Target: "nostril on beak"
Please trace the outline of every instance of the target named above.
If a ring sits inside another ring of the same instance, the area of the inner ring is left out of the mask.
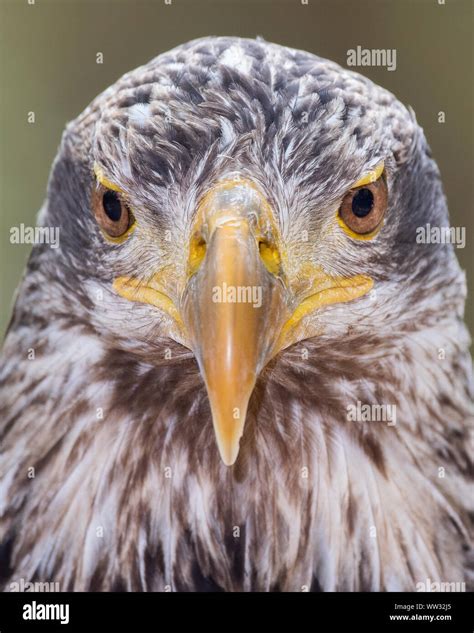
[[[207,243],[205,239],[201,233],[196,233],[193,237],[190,244],[188,262],[188,270],[190,276],[196,273],[205,257],[207,250]]]
[[[281,269],[281,260],[279,250],[275,244],[265,239],[258,239],[258,245],[260,257],[266,268],[270,273],[274,275],[278,275]]]

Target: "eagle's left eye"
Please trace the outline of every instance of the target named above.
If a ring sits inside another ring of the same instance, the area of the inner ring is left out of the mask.
[[[93,192],[92,199],[92,204],[94,215],[98,224],[106,235],[114,240],[125,236],[134,223],[134,218],[130,209],[117,192],[99,185]]]
[[[387,206],[388,200],[388,196],[386,180],[383,173],[375,182],[365,184],[349,191],[345,196],[339,209],[338,214],[344,225],[353,232],[361,236],[365,236],[376,230],[382,222]]]

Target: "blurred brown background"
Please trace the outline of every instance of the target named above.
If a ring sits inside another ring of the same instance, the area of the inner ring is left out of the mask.
[[[78,115],[93,98],[121,75],[166,50],[188,40],[207,35],[263,36],[267,40],[292,47],[304,49],[346,65],[347,50],[355,47],[397,49],[397,70],[391,73],[384,68],[354,68],[393,92],[416,111],[440,167],[450,207],[452,225],[466,227],[467,248],[456,250],[462,265],[467,271],[471,294],[473,290],[474,264],[470,248],[474,228],[473,207],[473,48],[472,25],[474,3],[470,0],[446,0],[444,5],[435,0],[309,0],[307,5],[300,0],[172,0],[170,6],[162,0],[34,0],[0,0],[0,337],[4,332],[10,313],[13,295],[31,247],[27,245],[10,245],[9,228],[23,223],[31,226],[44,197],[48,175],[65,123]],[[470,298],[467,309],[469,327],[474,333],[474,304]],[[36,122],[30,125],[26,119],[29,111],[35,111]],[[446,112],[446,123],[438,124],[438,111]],[[96,64],[96,52],[103,52],[104,64]]]

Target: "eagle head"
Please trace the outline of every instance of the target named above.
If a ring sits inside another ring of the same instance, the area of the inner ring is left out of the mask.
[[[196,40],[164,54],[119,79],[66,128],[52,172],[39,224],[60,227],[60,247],[34,246],[3,353],[2,377],[6,379],[3,483],[0,487],[0,536],[11,545],[10,565],[16,574],[59,577],[69,588],[195,588],[203,584],[226,589],[408,589],[424,577],[458,579],[463,575],[468,511],[467,418],[472,414],[469,339],[461,319],[466,287],[451,244],[417,240],[420,227],[449,225],[447,207],[438,170],[413,112],[370,80],[314,55],[258,40],[221,37]],[[365,407],[396,407],[390,419],[360,416]],[[18,526],[34,520],[34,535],[26,535]],[[17,351],[35,348],[33,362]],[[29,465],[37,470],[33,482],[25,478]],[[102,526],[107,539],[98,544],[97,529]],[[443,466],[450,476],[437,476]]]

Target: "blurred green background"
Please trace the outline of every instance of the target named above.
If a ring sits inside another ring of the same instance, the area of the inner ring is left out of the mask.
[[[31,247],[27,245],[10,245],[9,228],[21,224],[32,225],[44,196],[48,175],[65,123],[78,115],[96,95],[123,74],[160,53],[185,41],[207,35],[263,36],[267,40],[292,47],[304,49],[346,65],[347,50],[355,47],[397,49],[397,69],[392,73],[383,68],[364,68],[356,69],[393,92],[405,103],[413,107],[430,143],[441,170],[450,208],[452,225],[466,227],[467,246],[457,251],[462,267],[466,268],[472,296],[474,267],[470,247],[474,226],[472,181],[474,172],[473,149],[473,1],[469,0],[446,0],[444,5],[435,0],[306,0],[247,0],[172,0],[169,5],[163,0],[34,0],[0,0],[0,337],[4,331],[10,314],[14,293]],[[470,298],[467,309],[467,322],[474,333],[474,304]],[[26,119],[29,111],[35,111],[36,122],[30,125]],[[438,111],[446,112],[446,123],[438,123]],[[97,52],[103,52],[104,64],[96,64]]]

